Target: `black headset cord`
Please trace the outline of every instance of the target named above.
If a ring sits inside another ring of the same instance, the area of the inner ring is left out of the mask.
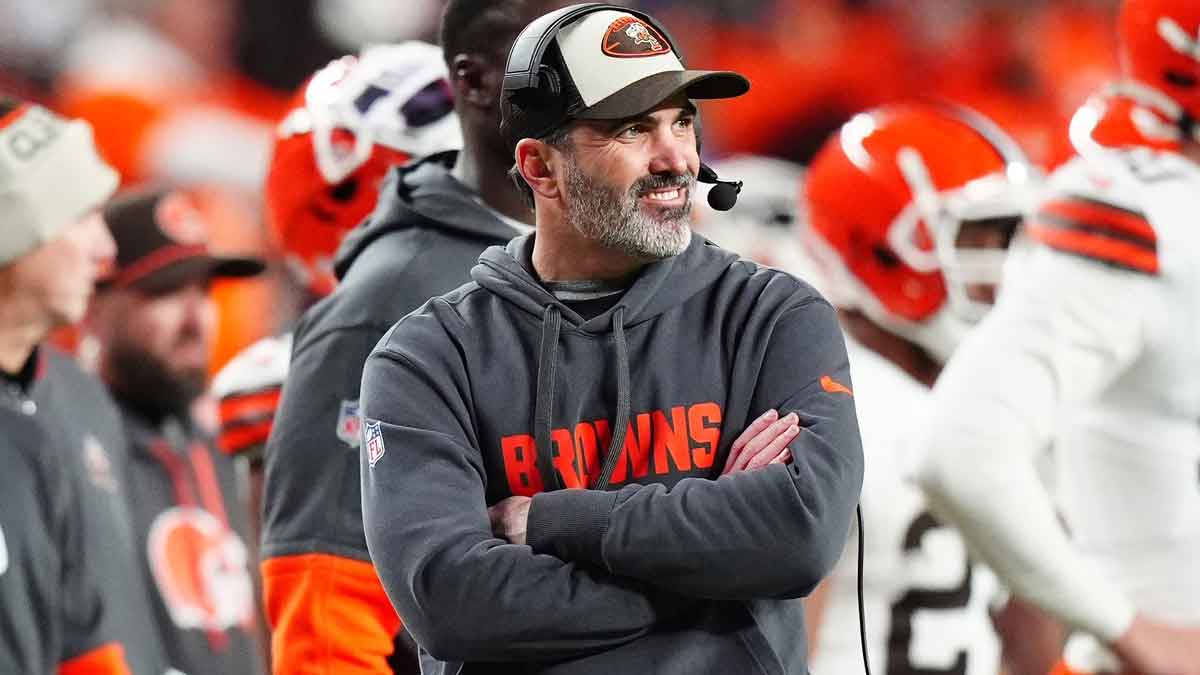
[[[860,638],[864,667],[866,675],[871,675],[865,626],[865,611],[863,585],[864,551],[864,541],[863,518],[860,504],[856,509],[858,526],[857,587],[857,592],[860,632]]]

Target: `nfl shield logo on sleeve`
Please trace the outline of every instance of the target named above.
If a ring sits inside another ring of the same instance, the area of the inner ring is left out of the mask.
[[[336,429],[336,434],[338,438],[352,448],[358,448],[360,443],[361,421],[359,413],[359,405],[357,400],[342,400],[340,406]]]
[[[373,468],[380,458],[384,455],[385,451],[384,441],[382,435],[381,426],[379,422],[367,422],[364,431],[364,438],[365,446],[370,467]]]

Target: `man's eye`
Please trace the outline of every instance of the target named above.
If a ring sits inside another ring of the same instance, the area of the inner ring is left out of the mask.
[[[627,127],[619,132],[618,136],[625,138],[635,138],[645,130],[639,125],[635,125],[633,126]]]
[[[694,123],[694,118],[684,118],[676,121],[676,125],[678,129],[684,130],[688,129],[692,127]]]

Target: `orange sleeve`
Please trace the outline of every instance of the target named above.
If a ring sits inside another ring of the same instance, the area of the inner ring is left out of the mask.
[[[1087,675],[1071,669],[1064,661],[1060,661],[1055,667],[1050,675]]]
[[[131,671],[125,660],[123,647],[117,643],[109,643],[98,648],[60,663],[58,670],[58,675],[131,675]]]
[[[268,559],[261,564],[267,617],[272,629],[272,663],[274,675],[392,675],[387,660],[394,650],[393,641],[403,626],[386,595],[371,563],[325,554],[306,554]]]

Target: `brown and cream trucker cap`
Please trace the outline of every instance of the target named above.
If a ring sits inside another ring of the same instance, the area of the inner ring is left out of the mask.
[[[649,15],[597,3],[594,11],[587,11],[559,28],[540,63],[554,69],[559,82],[552,88],[558,100],[550,101],[545,91],[526,96],[520,91],[505,91],[502,103],[502,128],[511,147],[524,137],[542,138],[562,124],[573,119],[622,119],[642,114],[679,92],[685,92],[689,99],[716,99],[737,97],[747,92],[751,83],[735,71],[687,70],[666,31]],[[547,25],[532,22],[518,37],[509,58],[508,71],[521,67],[514,64],[531,42],[541,39]],[[588,7],[575,6],[559,12]]]
[[[102,214],[117,244],[117,262],[114,274],[100,283],[102,288],[130,287],[152,294],[170,292],[192,282],[204,282],[217,278],[255,276],[265,270],[265,263],[257,258],[215,255],[209,248],[207,230],[203,217],[183,191],[156,188],[134,190],[120,194],[107,204]]]

